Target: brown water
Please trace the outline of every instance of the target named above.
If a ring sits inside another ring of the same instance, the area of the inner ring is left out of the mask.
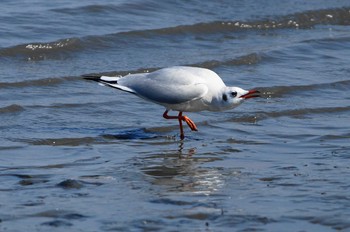
[[[350,52],[350,5],[348,1],[292,1],[285,2],[227,1],[207,2],[191,0],[170,3],[155,1],[87,1],[79,3],[63,1],[59,4],[38,0],[25,3],[14,1],[1,3],[0,28],[0,110],[0,231],[189,231],[350,231],[350,165],[348,161],[350,157]],[[162,119],[163,108],[129,94],[84,81],[81,76],[87,74],[124,74],[151,70],[174,65],[190,65],[210,68],[219,74],[227,85],[235,85],[247,89],[256,88],[263,92],[263,98],[251,99],[233,111],[192,113],[186,114],[197,124],[199,131],[195,132],[185,129],[186,139],[180,142],[177,122]]]

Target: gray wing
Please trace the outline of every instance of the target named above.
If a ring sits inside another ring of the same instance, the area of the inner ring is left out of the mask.
[[[177,69],[162,69],[152,73],[138,74],[131,74],[119,79],[117,85],[128,88],[133,91],[133,93],[145,99],[162,104],[178,104],[197,99],[203,97],[208,91],[207,85],[197,76],[188,72],[184,72],[181,68]]]

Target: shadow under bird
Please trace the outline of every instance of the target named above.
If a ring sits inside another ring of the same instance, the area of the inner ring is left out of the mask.
[[[196,67],[180,66],[175,66],[157,70],[149,73],[143,73],[129,74],[122,77],[102,76],[98,77],[84,76],[85,79],[95,81],[103,85],[107,86],[137,95],[139,97],[163,106],[167,109],[162,116],[166,119],[174,119],[178,120],[180,129],[180,139],[184,140],[184,134],[182,122],[185,121],[191,130],[197,131],[197,127],[191,119],[183,114],[183,112],[197,112],[206,110],[211,111],[222,111],[232,109],[241,104],[244,100],[260,96],[260,92],[256,90],[247,90],[237,87],[228,87],[216,73],[208,69]],[[171,116],[167,114],[170,110],[179,111],[178,116]]]

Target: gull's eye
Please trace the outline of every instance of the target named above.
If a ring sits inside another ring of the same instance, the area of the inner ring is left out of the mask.
[[[234,97],[238,96],[237,95],[237,92],[233,91],[232,93],[231,91],[231,96]]]

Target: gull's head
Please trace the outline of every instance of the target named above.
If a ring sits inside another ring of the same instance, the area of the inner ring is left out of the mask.
[[[232,109],[240,104],[246,99],[252,98],[260,96],[260,92],[256,90],[245,90],[241,88],[237,87],[225,87],[222,92],[221,96],[219,96],[219,101],[221,104],[220,110]]]

